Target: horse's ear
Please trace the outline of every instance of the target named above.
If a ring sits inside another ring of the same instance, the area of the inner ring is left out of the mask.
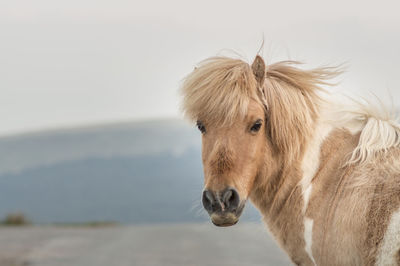
[[[265,77],[265,73],[266,67],[265,63],[261,56],[257,55],[252,64],[252,70],[255,77],[259,86],[262,86],[264,82]]]

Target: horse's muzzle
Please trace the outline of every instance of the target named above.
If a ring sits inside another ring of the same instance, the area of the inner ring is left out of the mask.
[[[213,192],[210,190],[204,190],[202,200],[203,205],[206,210],[209,214],[214,225],[219,226],[229,226],[233,225],[237,223],[242,212],[244,205],[245,204],[241,204],[240,198],[238,193],[235,189],[231,188],[227,188],[221,192]]]

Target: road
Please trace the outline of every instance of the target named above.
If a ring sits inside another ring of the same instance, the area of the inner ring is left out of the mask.
[[[227,228],[218,228],[208,224],[184,224],[178,225],[113,226],[107,227],[78,227],[40,226],[16,227],[0,227],[0,266],[31,266],[35,265],[46,266],[131,266],[135,265],[142,266],[177,266],[181,265],[190,266],[204,265],[208,266],[241,265],[251,266],[262,265],[290,265],[288,258],[278,247],[261,224],[241,224]]]

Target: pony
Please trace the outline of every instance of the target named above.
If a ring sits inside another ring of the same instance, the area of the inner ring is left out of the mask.
[[[202,159],[204,174],[203,206],[216,226],[230,226],[237,223],[247,200],[251,201],[260,212],[267,227],[279,244],[288,254],[295,265],[400,265],[400,127],[395,115],[382,108],[363,102],[355,101],[350,104],[338,103],[332,100],[329,93],[324,86],[333,85],[330,80],[341,74],[340,68],[326,66],[305,71],[295,61],[283,61],[268,65],[258,54],[251,65],[241,59],[219,56],[206,59],[184,78],[181,86],[182,108],[185,116],[195,123],[202,134]]]

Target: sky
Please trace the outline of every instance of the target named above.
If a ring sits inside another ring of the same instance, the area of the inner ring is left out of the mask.
[[[51,128],[76,126],[97,123],[158,118],[180,117],[178,89],[183,79],[199,61],[214,55],[238,53],[251,62],[264,40],[262,54],[268,63],[289,59],[305,62],[304,69],[321,65],[346,63],[347,69],[335,91],[362,96],[372,93],[397,104],[400,97],[400,51],[400,21],[398,1],[281,1],[237,1],[231,0],[171,1],[74,0],[64,1],[42,0],[1,0],[0,5],[0,122],[0,135],[5,135]]]

